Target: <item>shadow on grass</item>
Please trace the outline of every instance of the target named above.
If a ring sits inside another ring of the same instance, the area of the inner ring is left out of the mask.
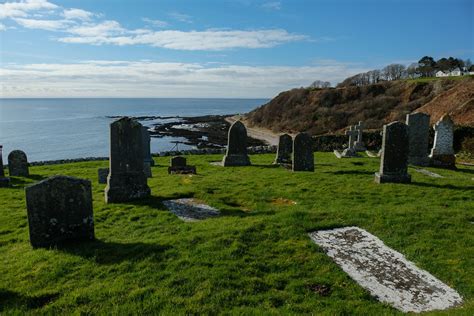
[[[109,242],[98,240],[77,243],[71,242],[58,246],[58,250],[64,252],[90,260],[93,260],[95,263],[107,265],[118,263],[125,261],[139,261],[145,259],[151,259],[158,262],[162,260],[164,252],[165,252],[173,247],[170,245],[161,245],[145,243],[127,243]]]
[[[431,183],[417,182],[413,182],[409,185],[413,185],[423,187],[427,187],[444,189],[455,190],[474,190],[474,185],[462,186],[457,186],[450,184],[443,184],[443,185]]]
[[[376,173],[374,172],[368,171],[350,170],[337,170],[339,171],[325,172],[323,173],[330,173],[336,175],[373,175]]]
[[[221,208],[220,210],[219,208],[220,215],[218,216],[223,217],[236,217],[241,218],[257,216],[268,215],[274,215],[276,211],[257,211],[259,212],[251,211],[244,211],[239,209],[225,208]]]
[[[13,307],[20,308],[25,307],[28,309],[34,309],[42,307],[57,299],[61,295],[58,293],[46,293],[39,295],[33,296],[29,296],[25,295],[12,291],[0,288],[0,312],[4,310],[7,307]]]
[[[461,168],[463,169],[458,168],[457,171],[463,173],[470,174],[474,174],[474,169]]]
[[[188,198],[192,198],[194,197],[194,193],[189,193],[185,194],[179,193],[177,193],[170,196],[162,197],[155,196],[151,196],[145,199],[128,202],[127,203],[127,204],[143,206],[147,206],[151,208],[157,209],[161,209],[166,210],[166,208],[163,203],[163,201],[174,199]]]
[[[251,167],[268,168],[273,169],[280,168],[280,165],[278,164],[254,164],[250,165]]]
[[[30,185],[48,178],[47,176],[37,175],[30,175],[26,177],[10,177],[10,183],[11,185],[6,188],[15,189],[22,188],[26,185]],[[26,180],[29,179],[34,181],[30,181]]]

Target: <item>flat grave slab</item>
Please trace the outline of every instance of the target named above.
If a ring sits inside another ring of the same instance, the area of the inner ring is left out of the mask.
[[[192,198],[181,198],[183,199],[168,200],[163,202],[166,208],[167,208],[180,219],[186,222],[189,222],[201,220],[220,215],[220,211],[200,201]]]
[[[367,290],[380,301],[389,304],[403,312],[422,312],[436,310],[442,310],[462,304],[462,298],[458,293],[427,272],[417,267],[400,253],[386,246],[380,239],[364,230],[357,227],[345,227],[329,230],[316,231],[309,234],[310,238],[317,244],[352,278],[360,285]]]
[[[428,176],[430,177],[437,178],[444,178],[444,177],[438,174],[425,169],[420,169],[416,168],[414,169],[415,171]]]

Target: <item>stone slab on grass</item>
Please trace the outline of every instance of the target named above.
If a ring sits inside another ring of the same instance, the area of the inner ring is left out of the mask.
[[[414,169],[415,171],[428,176],[430,177],[437,178],[444,178],[444,177],[438,174],[425,169],[418,169],[416,168]]]
[[[462,304],[462,298],[458,293],[427,272],[417,267],[400,253],[386,246],[380,239],[364,230],[357,227],[345,227],[329,230],[316,231],[309,234],[310,238],[317,244],[351,277],[360,285],[382,302],[387,303],[404,312],[422,312],[436,310],[442,310]]]
[[[164,201],[163,204],[174,214],[179,218],[184,221],[189,222],[201,220],[217,216],[221,213],[218,210],[195,199],[191,198],[181,198],[183,199],[170,200]]]

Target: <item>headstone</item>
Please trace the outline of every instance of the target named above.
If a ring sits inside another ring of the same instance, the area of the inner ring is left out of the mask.
[[[453,146],[453,128],[454,124],[449,115],[445,115],[434,125],[435,134],[433,147],[430,154],[431,164],[434,166],[449,168],[455,168],[455,158]]]
[[[355,128],[354,126],[350,126],[349,130],[348,130],[344,133],[349,136],[349,142],[348,147],[341,152],[337,150],[334,150],[334,154],[335,154],[337,158],[347,158],[356,157],[358,156],[356,151],[354,148],[355,138],[359,133]]]
[[[150,134],[148,128],[149,127],[143,126],[142,129],[143,134],[142,135],[143,147],[144,161],[149,163],[151,167],[152,166],[156,165],[151,155],[151,147],[150,149],[151,139]]]
[[[394,182],[395,183],[411,183],[411,176],[407,173],[408,167],[408,129],[406,124],[399,122],[393,122],[387,125],[384,125],[383,130],[382,151],[380,163],[380,171],[375,174],[375,182],[380,183]]]
[[[94,226],[91,183],[88,180],[65,176],[54,176],[25,188],[30,237],[30,241],[33,247],[49,247],[57,245],[67,241],[94,240]]]
[[[287,134],[284,134],[279,136],[279,140],[277,152],[275,161],[273,162],[276,164],[291,164],[291,160],[293,143],[291,136]]]
[[[23,151],[19,150],[13,150],[8,156],[8,163],[9,175],[12,176],[16,176],[25,177],[29,176],[29,167],[26,154]]]
[[[109,172],[109,168],[99,168],[98,171],[98,183],[101,184],[105,184],[107,183],[107,179]]]
[[[227,150],[222,162],[222,166],[247,166],[251,164],[249,158],[247,154],[247,133],[246,129],[244,125],[241,121],[235,121],[231,126],[228,133],[228,143]]]
[[[196,174],[196,167],[194,166],[189,166],[188,167],[186,158],[181,156],[175,156],[170,159],[170,167],[168,167],[168,173],[171,174]]]
[[[106,203],[110,203],[125,202],[148,197],[151,193],[150,189],[147,184],[147,179],[144,172],[142,132],[142,125],[134,119],[127,117],[123,117],[110,124],[110,156],[109,160],[110,169],[105,190],[105,199]]]
[[[420,113],[407,114],[406,119],[406,124],[408,125],[409,143],[409,154],[408,163],[419,166],[425,166],[429,165],[429,159],[428,155],[429,145],[429,128],[430,116],[427,114],[419,112]]]
[[[354,143],[354,150],[358,152],[365,151],[366,149],[365,145],[363,141],[363,130],[364,126],[362,121],[359,121],[357,125],[355,125],[354,129],[358,132],[357,135],[357,139]]]
[[[5,175],[3,166],[3,162],[2,153],[3,147],[4,146],[0,145],[0,187],[6,187],[10,186],[10,180],[7,176],[6,178]]]
[[[295,136],[293,143],[292,171],[314,171],[314,164],[313,145],[311,136],[306,133],[300,133]]]

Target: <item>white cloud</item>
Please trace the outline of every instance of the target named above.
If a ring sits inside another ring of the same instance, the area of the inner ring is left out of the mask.
[[[5,31],[6,30],[6,26],[4,24],[0,23],[0,31]]]
[[[107,44],[120,45],[135,45],[140,44],[178,50],[209,50],[214,51],[238,48],[264,48],[273,47],[284,43],[304,40],[308,38],[303,35],[293,34],[281,29],[259,30],[248,31],[236,30],[230,30],[222,31],[218,30],[192,31],[187,32],[174,30],[156,31],[151,31],[136,35],[111,36],[110,32],[106,32],[102,30],[99,32],[85,32],[84,28],[74,28],[68,31],[82,36],[74,36],[59,38],[58,41],[69,43]],[[117,23],[115,31],[123,31]]]
[[[21,17],[26,17],[30,11],[49,10],[55,10],[58,6],[45,0],[25,0],[27,1],[13,2],[8,2],[0,4],[0,19],[8,18]]]
[[[143,18],[142,17],[142,21],[144,21],[144,22],[159,28],[163,28],[168,26],[168,22],[160,20],[155,19]]]
[[[86,23],[79,26],[73,27],[67,30],[67,32],[73,34],[78,35],[85,38],[97,37],[98,38],[105,38],[122,33],[126,30],[120,26],[120,24],[116,21],[111,20],[107,20],[97,24],[91,23]]]
[[[351,75],[369,70],[362,67],[334,61],[318,65],[296,67],[286,66],[262,66],[222,65],[190,63],[165,63],[149,61],[115,61],[101,60],[69,64],[53,64],[1,65],[2,97],[101,97],[106,96],[127,97],[271,97],[284,90],[308,85],[316,79],[326,80],[336,83]]]
[[[64,29],[68,24],[69,26],[70,21],[66,20],[40,20],[34,19],[18,18],[14,18],[14,21],[18,23],[20,25],[26,28],[33,29],[40,29],[52,31],[56,31]]]
[[[175,20],[179,21],[180,22],[189,23],[193,23],[192,18],[192,17],[186,14],[185,14],[178,12],[171,12],[167,14],[169,15],[168,16]]]
[[[262,4],[262,8],[269,10],[280,10],[281,8],[281,2],[279,1],[273,1],[271,2],[267,2]]]
[[[62,14],[66,19],[73,20],[82,20],[87,21],[91,19],[94,15],[94,13],[80,9],[73,8],[71,9],[65,9]]]

